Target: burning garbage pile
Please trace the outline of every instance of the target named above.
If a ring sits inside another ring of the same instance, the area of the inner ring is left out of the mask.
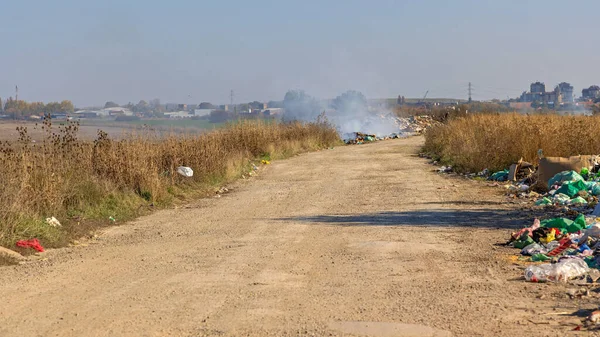
[[[400,138],[400,135],[394,133],[384,137],[378,137],[375,135],[370,134],[366,134],[359,132],[354,133],[345,135],[345,139],[344,142],[349,145],[351,144],[355,145],[359,145],[368,142],[372,142],[382,140],[393,139]]]
[[[360,123],[355,123],[361,130],[342,134],[345,144],[363,144],[369,142],[399,138],[417,134],[421,134],[428,128],[439,123],[430,116],[413,116],[409,118],[401,118],[390,115],[377,115],[368,118]],[[342,129],[347,129],[354,123],[341,122]]]

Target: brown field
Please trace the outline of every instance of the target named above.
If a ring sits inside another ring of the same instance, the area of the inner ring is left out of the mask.
[[[78,137],[83,140],[92,140],[97,138],[99,129],[106,132],[111,139],[124,139],[132,133],[136,133],[145,129],[142,125],[122,123],[120,124],[115,122],[107,125],[97,124],[91,124],[87,122],[82,122],[79,128]],[[27,127],[29,134],[34,141],[38,142],[44,139],[44,133],[41,128],[42,122],[18,121],[0,121],[0,141],[13,141],[18,139],[19,134],[15,128],[23,126]],[[153,127],[152,130],[164,136],[169,134],[198,133],[206,131],[198,128],[188,128],[184,130],[180,128],[171,128],[165,126],[161,127]],[[56,124],[67,124],[63,121],[61,122],[53,122]]]

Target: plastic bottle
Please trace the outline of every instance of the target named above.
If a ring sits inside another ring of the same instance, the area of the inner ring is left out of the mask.
[[[571,259],[567,259],[554,264],[531,265],[525,271],[525,280],[532,282],[544,282],[548,281],[553,282],[565,282],[570,279],[584,275],[589,271],[589,268],[584,260],[579,258],[575,258]]]

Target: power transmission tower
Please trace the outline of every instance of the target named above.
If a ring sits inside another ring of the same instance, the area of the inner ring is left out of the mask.
[[[468,102],[471,103],[472,101],[472,85],[470,81],[468,84]]]

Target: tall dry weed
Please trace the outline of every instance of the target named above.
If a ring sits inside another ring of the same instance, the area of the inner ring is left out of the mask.
[[[600,154],[600,117],[584,116],[563,116],[555,114],[548,114],[526,115],[512,113],[510,114],[476,114],[451,120],[446,124],[429,129],[426,135],[424,151],[440,159],[443,163],[453,165],[458,171],[467,172],[475,172],[487,168],[491,170],[499,170],[507,167],[522,158],[526,161],[537,163],[537,155],[538,149],[542,149],[545,156],[568,156],[582,154]]]
[[[0,245],[12,247],[16,240],[36,237],[46,246],[62,246],[71,237],[85,233],[89,228],[109,224],[108,218],[128,219],[150,206],[166,205],[188,192],[194,192],[234,178],[248,168],[250,161],[266,154],[275,158],[334,145],[340,141],[336,131],[325,121],[305,124],[252,121],[235,122],[224,128],[203,134],[162,136],[150,131],[137,131],[120,140],[111,139],[101,130],[94,142],[79,140],[77,136],[79,125],[71,122],[61,126],[54,126],[49,118],[38,126],[43,129],[46,135],[42,143],[33,143],[26,127],[18,127],[20,136],[17,141],[0,143],[0,181],[3,187],[0,191],[0,203],[4,206],[0,215]],[[44,223],[43,219],[52,215],[62,220],[64,228],[54,228]],[[185,178],[175,173],[178,166],[190,166],[194,171],[193,178]]]

